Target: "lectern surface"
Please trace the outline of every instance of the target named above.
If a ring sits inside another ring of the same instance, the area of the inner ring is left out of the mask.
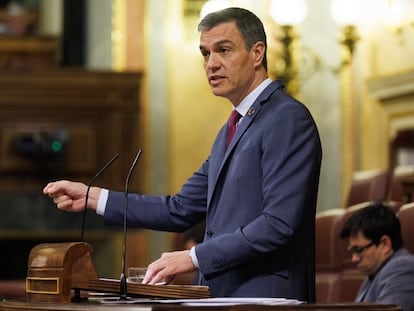
[[[0,310],[5,311],[19,311],[23,310],[40,311],[46,310],[63,311],[110,311],[114,310],[137,311],[192,311],[196,310],[217,311],[254,311],[258,310],[271,311],[357,311],[402,311],[402,309],[394,305],[369,304],[365,303],[333,304],[311,304],[289,305],[277,305],[273,306],[265,305],[229,305],[207,306],[203,307],[197,306],[190,306],[179,304],[164,304],[160,303],[146,304],[101,304],[96,302],[74,303],[51,303],[29,302],[22,300],[5,300],[0,303]]]

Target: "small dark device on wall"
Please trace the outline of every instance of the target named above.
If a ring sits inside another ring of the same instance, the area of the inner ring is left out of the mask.
[[[18,154],[34,159],[45,159],[56,158],[64,156],[66,147],[67,147],[69,137],[67,131],[63,129],[53,131],[49,132],[38,132],[20,133],[15,136],[12,142],[13,148]]]

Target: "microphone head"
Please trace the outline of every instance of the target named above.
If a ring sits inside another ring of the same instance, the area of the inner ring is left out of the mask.
[[[132,163],[126,179],[126,183],[125,184],[126,188],[126,192],[127,192],[130,176],[131,176],[134,169],[141,155],[142,151],[142,149],[139,149]]]

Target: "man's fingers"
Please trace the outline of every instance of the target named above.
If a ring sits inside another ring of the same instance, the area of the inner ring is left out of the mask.
[[[44,187],[43,192],[43,193],[48,195],[51,196],[55,195],[57,193],[61,192],[59,185],[59,182],[50,182]]]
[[[195,270],[196,268],[193,264],[189,255],[189,250],[181,251],[169,252],[163,253],[160,258],[155,261],[148,266],[146,274],[143,281],[144,284],[156,284],[160,282],[164,282],[168,283],[172,281],[176,275],[185,272],[190,272]]]
[[[152,265],[151,263],[152,267],[148,266],[147,270],[146,275],[145,275],[142,283],[145,284],[155,284],[158,280],[157,276],[158,272],[158,270],[156,270],[155,271],[153,263]]]
[[[144,284],[147,284],[154,285],[158,283],[169,283],[175,276],[176,275],[172,275],[169,268],[171,268],[167,260],[166,262],[165,258],[161,257],[161,258],[157,260],[152,263],[147,267],[147,271],[143,281]]]
[[[67,211],[76,212],[82,211],[85,207],[84,205],[85,203],[85,199],[73,200],[70,196],[66,195],[61,195],[53,198],[53,201],[56,205],[58,209]]]

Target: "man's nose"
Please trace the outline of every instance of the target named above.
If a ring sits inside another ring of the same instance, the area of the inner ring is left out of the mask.
[[[352,263],[358,263],[360,260],[360,256],[356,254],[352,254],[351,257],[351,258]]]
[[[214,69],[219,67],[220,65],[218,55],[215,53],[211,53],[209,56],[206,66],[207,69]]]

